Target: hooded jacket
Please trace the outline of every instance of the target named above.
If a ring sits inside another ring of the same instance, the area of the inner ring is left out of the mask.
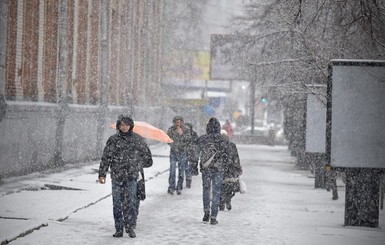
[[[240,162],[240,160],[237,148],[235,143],[231,142],[230,143],[230,149],[232,157],[230,161],[230,163],[226,168],[224,174],[224,179],[227,179],[236,178],[241,175],[242,175],[243,171]]]
[[[198,140],[198,147],[200,158],[200,171],[203,172],[218,173],[223,173],[227,167],[232,156],[231,154],[230,143],[227,137],[220,135],[221,127],[219,121],[215,118],[211,118],[208,122],[206,128],[206,134],[199,137]],[[209,144],[213,145],[213,144],[217,147],[218,151],[213,159],[213,162],[206,168],[203,166],[202,157],[205,147],[206,149]]]
[[[198,148],[197,143],[198,137],[197,133],[193,130],[193,125],[190,123],[185,123],[186,126],[189,127],[190,131],[191,138],[188,144],[187,149],[187,159],[189,162],[194,164],[197,165],[199,158]],[[196,168],[198,167],[196,166],[195,166]]]
[[[117,133],[109,138],[104,149],[99,169],[99,177],[106,177],[106,174],[109,168],[111,169],[111,179],[119,181],[138,179],[139,174],[138,172],[142,171],[143,167],[151,167],[153,162],[151,152],[144,140],[141,136],[133,132],[134,124],[133,120],[129,117],[119,117],[117,124]],[[127,125],[130,125],[130,130],[126,133],[120,131],[119,127],[122,121]]]

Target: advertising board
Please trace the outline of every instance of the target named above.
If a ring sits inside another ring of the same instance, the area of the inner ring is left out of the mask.
[[[314,94],[307,94],[306,126],[306,144],[305,148],[306,152],[319,153],[325,153],[326,133],[326,102],[321,99],[325,97],[320,97],[320,95]]]
[[[329,158],[331,166],[335,167],[352,168],[385,168],[385,61],[353,60],[331,60],[329,64],[328,96],[327,109],[327,142],[326,153]]]

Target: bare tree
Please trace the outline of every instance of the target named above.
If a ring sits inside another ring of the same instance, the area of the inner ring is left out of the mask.
[[[262,83],[279,84],[291,82],[316,83],[326,83],[327,64],[330,59],[337,58],[362,59],[381,59],[385,57],[385,0],[371,0],[353,1],[343,0],[339,1],[327,0],[308,1],[304,0],[277,0],[272,3],[263,4],[263,1],[249,3],[246,17],[237,19],[236,24],[248,27],[242,29],[242,33],[252,33],[255,37],[254,46],[259,47],[254,49],[254,63],[244,66],[252,69],[252,73],[264,74],[266,78]],[[269,67],[263,64],[274,64]],[[293,62],[282,62],[291,60]]]

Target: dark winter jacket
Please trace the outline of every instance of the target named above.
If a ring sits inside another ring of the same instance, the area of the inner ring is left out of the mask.
[[[170,149],[172,153],[179,153],[186,152],[187,147],[189,143],[191,140],[191,136],[190,129],[186,126],[183,123],[181,126],[183,133],[184,134],[180,135],[176,132],[176,126],[174,125],[169,128],[167,132],[168,136],[174,141],[170,144],[171,149]]]
[[[151,167],[153,162],[151,152],[144,140],[141,136],[133,132],[133,122],[132,126],[128,132],[124,133],[120,131],[109,138],[104,149],[102,158],[99,169],[99,177],[106,177],[106,173],[110,167],[111,171],[111,179],[121,181],[138,179],[139,174],[138,172],[143,170],[143,167]],[[118,128],[119,121],[118,120],[117,126]]]
[[[224,175],[224,179],[229,179],[236,178],[241,175],[242,175],[243,171],[241,166],[239,156],[236,145],[232,142],[230,142],[230,149],[232,158],[231,159],[228,165],[225,170]]]
[[[191,138],[187,146],[187,160],[192,163],[196,163],[197,164],[199,160],[199,156],[198,147],[197,143],[198,137],[197,133],[193,130],[193,126],[189,123],[184,124],[189,127],[191,136]]]
[[[198,138],[198,146],[200,161],[200,171],[203,172],[217,173],[219,172],[224,173],[232,157],[230,147],[230,143],[227,137],[221,135],[220,132],[221,129],[220,124],[216,118],[211,118],[207,124],[206,133],[208,134],[203,135]],[[211,163],[205,169],[204,165],[206,150],[209,148],[216,148],[216,152]]]

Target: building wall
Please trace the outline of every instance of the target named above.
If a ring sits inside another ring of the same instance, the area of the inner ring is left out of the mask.
[[[160,62],[162,43],[161,26],[163,1],[148,0],[144,1],[136,0],[23,0],[7,1],[1,0],[1,7],[6,6],[6,14],[1,23],[4,28],[6,44],[6,54],[2,55],[5,65],[0,93],[4,93],[5,103],[5,115],[0,122],[0,178],[29,172],[65,164],[100,158],[101,151],[107,137],[113,133],[107,126],[116,121],[117,116],[122,113],[134,115],[134,120],[146,120],[156,126],[164,122],[158,119],[167,116],[157,117],[160,113],[158,89],[161,77]]]
[[[100,3],[106,0],[17,0],[8,2],[7,21],[6,69],[5,96],[7,100],[20,101],[32,101],[57,102],[63,98],[67,98],[71,104],[99,104],[101,95],[101,85],[100,62],[109,62],[107,87],[108,91],[108,104],[122,105],[130,103],[137,105],[146,104],[157,104],[156,96],[149,96],[150,90],[152,95],[157,95],[158,82],[161,78],[160,65],[160,56],[162,48],[161,22],[162,18],[162,1],[150,0],[146,1],[132,0],[107,1],[107,10],[104,10]],[[102,11],[108,11],[107,26],[108,60],[101,60],[100,17]],[[60,50],[59,43],[59,35],[64,35],[66,42],[66,50]],[[64,4],[65,15],[64,23],[59,23],[59,15],[64,15],[59,8]],[[58,62],[59,52],[65,52],[65,64]],[[58,71],[65,74],[65,81],[60,81]],[[128,101],[127,93],[132,95],[132,101]],[[66,29],[61,29],[59,25],[64,25]],[[59,87],[64,91],[58,91]]]

